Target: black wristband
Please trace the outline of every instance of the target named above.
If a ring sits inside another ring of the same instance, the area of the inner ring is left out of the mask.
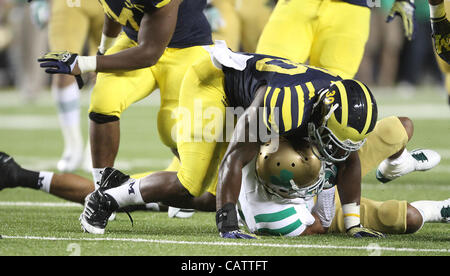
[[[235,204],[231,203],[227,203],[220,209],[216,212],[216,222],[218,230],[222,233],[237,230],[239,229],[238,224],[237,213]]]

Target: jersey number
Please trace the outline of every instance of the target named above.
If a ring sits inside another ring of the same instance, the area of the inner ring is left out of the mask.
[[[299,63],[295,63],[289,60],[269,58],[264,58],[256,62],[256,69],[259,71],[273,72],[285,74],[290,75],[304,74],[309,68],[314,69],[333,76],[337,77],[338,76],[324,69],[308,65],[301,64]]]

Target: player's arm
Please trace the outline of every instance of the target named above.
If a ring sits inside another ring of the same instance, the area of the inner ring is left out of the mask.
[[[138,36],[138,46],[127,49],[113,55],[103,56],[97,57],[97,72],[104,72],[128,70],[132,70],[144,68],[152,66],[157,62],[164,52],[171,39],[176,27],[178,12],[178,7],[181,1],[179,0],[172,0],[169,4],[150,13],[145,14],[142,20]]]
[[[98,55],[104,55],[107,50],[112,47],[112,46],[115,41],[115,40],[122,30],[122,26],[114,20],[107,15],[105,13],[105,16],[101,40],[101,42],[98,49]]]
[[[239,119],[237,123],[230,142],[219,169],[218,183],[216,199],[217,203],[216,223],[221,236],[227,238],[252,238],[243,236],[238,232],[239,230],[236,209],[236,205],[240,192],[242,180],[242,169],[255,157],[259,150],[260,144],[257,142],[248,142],[258,140],[251,136],[258,134],[250,132],[250,125],[258,125],[258,108],[263,105],[265,86],[258,89],[256,96],[250,107],[244,113]]]
[[[88,72],[109,72],[134,70],[149,67],[155,64],[159,59],[172,38],[177,22],[178,10],[181,0],[173,0],[166,5],[151,12],[145,14],[141,22],[140,29],[138,35],[138,46],[127,49],[113,55],[101,56],[79,56],[73,53],[66,53],[62,54],[54,53],[49,53],[38,60],[43,68],[47,68],[45,72],[53,74],[59,73],[77,75]]]
[[[301,236],[309,235],[326,234],[328,230],[328,228],[323,226],[320,219],[318,215],[313,213],[314,214],[312,214],[315,219],[315,222],[311,225],[307,227],[306,228],[300,235]]]
[[[366,228],[361,225],[360,216],[361,181],[361,165],[358,153],[353,151],[348,158],[344,161],[336,164],[338,169],[337,180],[337,187],[341,203],[344,216],[344,224],[347,232],[350,236],[358,238],[365,237],[372,237],[381,238],[385,236],[382,233]]]

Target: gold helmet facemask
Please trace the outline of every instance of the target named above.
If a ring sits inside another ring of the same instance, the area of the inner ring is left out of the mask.
[[[324,183],[324,162],[321,162],[313,152],[313,145],[304,140],[299,141],[295,147],[285,139],[280,139],[277,152],[273,150],[276,145],[269,143],[261,146],[259,155],[256,164],[256,173],[259,180],[270,193],[277,195],[283,198],[299,198],[308,199],[315,196],[322,191]]]

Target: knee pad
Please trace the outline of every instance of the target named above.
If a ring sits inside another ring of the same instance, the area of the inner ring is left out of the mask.
[[[382,226],[385,231],[389,233],[404,233],[406,230],[406,208],[403,208],[402,202],[397,200],[389,200],[384,202],[378,207],[377,214],[378,219]]]
[[[91,120],[98,124],[103,124],[112,122],[120,120],[119,119],[119,117],[110,115],[105,115],[93,112],[90,112],[89,115],[90,120]]]
[[[376,132],[385,143],[392,145],[400,145],[405,146],[408,141],[408,136],[404,127],[398,117],[393,116],[391,117],[385,118],[377,122]]]

